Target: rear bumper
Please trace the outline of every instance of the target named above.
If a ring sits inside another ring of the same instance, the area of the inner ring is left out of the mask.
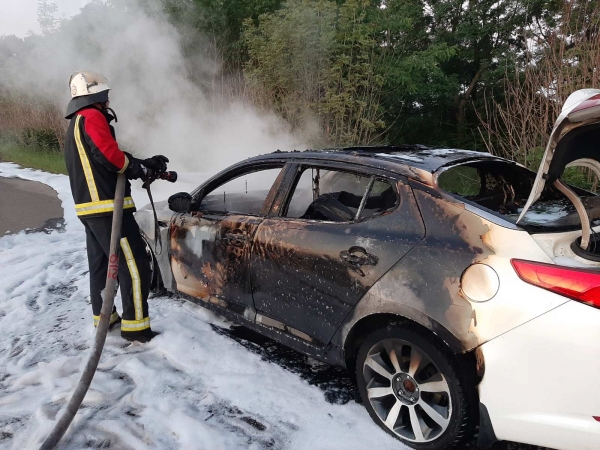
[[[494,431],[498,439],[567,450],[598,450],[600,446],[600,422],[593,418],[600,416],[600,310],[571,301],[481,346],[485,361],[485,375],[479,387],[481,402],[487,406]]]

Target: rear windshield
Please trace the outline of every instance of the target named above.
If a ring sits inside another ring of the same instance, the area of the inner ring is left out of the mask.
[[[510,222],[515,223],[529,196],[536,176],[534,172],[510,162],[498,161],[476,161],[454,166],[441,172],[437,179],[439,188],[453,195],[475,204]],[[541,197],[528,211],[519,225],[531,232],[563,231],[581,229],[579,217],[572,203],[561,193],[553,187],[546,185]],[[600,197],[576,187],[570,186],[582,199],[593,225],[600,225]]]

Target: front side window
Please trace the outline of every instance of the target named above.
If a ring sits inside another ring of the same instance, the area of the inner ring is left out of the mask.
[[[275,182],[281,171],[281,167],[260,170],[247,173],[234,178],[211,190],[208,194],[204,196],[199,207],[199,211],[255,215],[260,215],[264,204],[271,188]]]
[[[360,218],[366,218],[386,210],[395,205],[397,196],[390,183],[386,181],[373,179],[369,176],[349,172],[309,167],[304,167],[301,173],[284,217],[337,222],[346,222],[355,220],[362,203],[363,208]],[[363,204],[364,195],[368,195],[367,199]]]

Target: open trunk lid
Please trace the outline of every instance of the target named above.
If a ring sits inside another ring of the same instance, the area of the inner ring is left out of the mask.
[[[600,89],[583,89],[575,92],[568,97],[556,122],[553,129],[529,197],[518,218],[517,223],[521,221],[529,209],[540,197],[547,183],[554,184],[563,173],[566,167],[573,166],[584,166],[593,169],[600,178]],[[570,194],[562,190],[560,186],[556,185],[575,205],[583,207],[585,212],[585,206],[577,204],[577,199],[572,198]],[[572,195],[578,198],[577,194],[571,191]]]

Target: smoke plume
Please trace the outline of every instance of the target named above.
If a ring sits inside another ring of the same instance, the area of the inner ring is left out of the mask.
[[[79,14],[65,21],[52,33],[28,39],[34,50],[23,53],[27,57],[13,58],[2,68],[0,83],[13,92],[18,91],[55,103],[64,111],[69,100],[68,78],[73,71],[85,69],[100,72],[109,79],[111,107],[118,113],[119,122],[116,126],[117,138],[121,146],[139,156],[165,154],[170,158],[174,169],[207,172],[222,168],[247,157],[262,153],[306,147],[302,139],[291,133],[287,124],[272,114],[260,112],[242,99],[215,93],[222,88],[219,63],[200,52],[190,58],[183,55],[181,43],[183,36],[171,25],[158,5],[140,1],[122,1],[117,4],[96,2],[86,5]],[[194,82],[190,82],[192,66]]]

